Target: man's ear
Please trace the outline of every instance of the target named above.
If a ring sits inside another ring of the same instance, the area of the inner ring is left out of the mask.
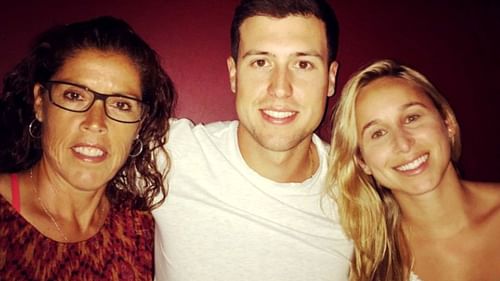
[[[329,82],[328,83],[328,92],[327,96],[330,97],[334,95],[335,90],[336,78],[338,67],[338,63],[335,61],[330,64],[328,78]]]
[[[236,62],[235,62],[233,57],[231,56],[227,58],[227,65],[229,77],[231,91],[234,93],[236,93],[236,75],[237,71],[236,66]]]
[[[368,175],[372,175],[373,174],[371,170],[366,164],[362,158],[362,157],[357,155],[355,156],[354,157],[355,163],[362,169],[364,173]]]
[[[44,121],[43,120],[43,94],[44,88],[40,83],[36,83],[33,88],[33,98],[34,96],[33,110],[35,114],[35,118],[40,122]]]

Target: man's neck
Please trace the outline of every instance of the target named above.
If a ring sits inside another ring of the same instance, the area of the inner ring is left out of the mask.
[[[262,176],[276,182],[287,183],[295,182],[299,183],[304,181],[313,176],[319,165],[319,158],[317,150],[312,140],[312,136],[291,149],[284,151],[274,151],[261,146],[256,143],[249,144],[243,141],[238,141],[240,152],[247,165]]]

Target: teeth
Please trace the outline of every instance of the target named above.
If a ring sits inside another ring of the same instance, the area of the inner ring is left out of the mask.
[[[418,167],[428,159],[428,154],[426,154],[422,156],[407,164],[402,165],[395,168],[399,171],[406,171],[414,169]]]
[[[98,157],[103,155],[104,153],[103,151],[97,148],[91,147],[74,147],[73,150],[83,155],[91,157]]]
[[[295,114],[294,112],[286,112],[280,111],[264,110],[264,113],[274,118],[286,118],[291,116]]]

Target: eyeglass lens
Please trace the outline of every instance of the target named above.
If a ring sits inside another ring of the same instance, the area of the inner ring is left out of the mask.
[[[105,112],[108,117],[117,121],[126,122],[136,122],[140,120],[142,115],[143,109],[142,103],[138,100],[121,95],[107,95],[98,93],[81,86],[54,81],[50,83],[52,87],[49,91],[51,100],[54,104],[64,109],[75,112],[84,112],[90,109],[96,99],[105,101]]]

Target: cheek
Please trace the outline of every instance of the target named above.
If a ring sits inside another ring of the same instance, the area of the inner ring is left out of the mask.
[[[447,128],[443,128],[441,134],[437,136],[441,141],[441,148],[443,152],[445,158],[449,158],[451,160],[452,141],[452,137],[450,137]]]
[[[255,86],[251,87],[247,87],[244,85],[238,85],[237,92],[235,97],[236,109],[239,114],[244,114],[247,112],[251,112],[263,102],[267,96],[265,90],[259,88]]]
[[[50,119],[45,119],[42,126],[43,133],[41,139],[43,155],[48,159],[52,159],[51,162],[55,162],[61,164],[64,158],[70,151],[69,143],[69,139],[72,134],[71,132],[72,128],[65,122],[50,122]],[[62,126],[63,123],[66,126]]]
[[[240,90],[254,89],[260,87],[264,85],[266,81],[268,81],[269,72],[252,70],[252,69],[242,68],[238,70],[236,77],[236,81],[237,89]]]
[[[313,71],[306,73],[292,73],[291,77],[296,87],[299,87],[308,91],[315,91],[323,93],[326,93],[327,88],[328,90],[329,78],[327,72],[316,70],[318,71]]]
[[[324,107],[326,103],[328,91],[328,84],[326,79],[310,79],[298,78],[293,80],[293,86],[294,94],[295,98],[300,100],[304,103],[310,104],[314,105],[319,108],[319,106]]]
[[[127,137],[129,138],[123,138],[123,140],[125,140],[120,143],[116,143],[115,141],[114,147],[119,148],[120,152],[118,155],[123,155],[124,157],[122,158],[127,158],[131,151],[134,146],[135,142],[136,142],[134,137],[132,136]],[[126,139],[130,139],[130,141],[125,141]]]
[[[421,130],[419,135],[415,137],[423,143],[427,143],[431,146],[436,144],[442,147],[443,150],[447,151],[451,151],[451,143],[452,139],[447,128],[444,124],[437,123],[432,126],[428,126],[425,130]]]
[[[71,114],[65,114],[65,112],[60,112],[60,110],[53,110],[44,110],[45,114],[43,115],[42,130],[42,145],[46,148],[52,149],[59,146],[63,144],[68,137],[76,130],[78,129],[77,125],[73,121]],[[65,122],[61,122],[62,119]]]
[[[136,142],[136,137],[139,127],[125,124],[115,124],[118,126],[114,128],[109,128],[108,135],[111,142],[111,146],[114,151],[114,154],[121,156],[120,158],[127,158],[131,152]]]
[[[237,92],[235,102],[236,104],[236,110],[238,114],[243,114],[250,109],[249,102],[243,91],[238,91],[238,94]]]
[[[366,165],[372,172],[375,176],[377,173],[377,171],[382,170],[385,166],[385,164],[389,158],[391,153],[390,150],[384,148],[380,146],[365,146],[361,153],[363,157],[364,161]]]
[[[364,169],[365,173],[372,176],[380,185],[388,187],[392,186],[390,169],[392,168],[388,164],[390,161],[391,156],[391,152],[382,148],[372,148],[364,152],[364,162],[366,167]],[[367,169],[369,172],[368,174]]]

